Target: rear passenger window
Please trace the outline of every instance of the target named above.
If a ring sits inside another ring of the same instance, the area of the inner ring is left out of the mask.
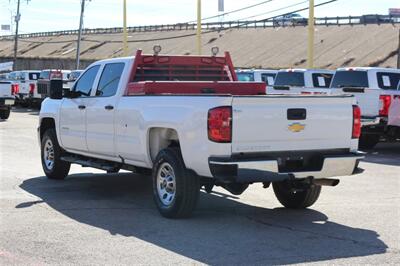
[[[266,85],[272,85],[270,86],[274,85],[274,82],[276,74],[271,74],[273,73],[269,74],[265,73],[260,75],[262,76],[261,77],[262,81],[266,83]]]
[[[106,64],[102,73],[98,86],[96,93],[96,96],[101,96],[106,97],[115,95],[118,88],[118,86],[125,64],[123,63],[109,63],[111,64]]]
[[[318,73],[314,73],[313,75],[312,73],[313,85],[314,87],[319,88],[329,88],[330,85],[332,80],[333,74]]]
[[[377,72],[377,79],[379,88],[386,90],[396,90],[400,80],[400,73]]]
[[[37,80],[39,77],[40,73],[29,73],[29,80]]]

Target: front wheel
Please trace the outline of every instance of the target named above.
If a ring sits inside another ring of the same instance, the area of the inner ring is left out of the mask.
[[[55,129],[48,129],[44,134],[41,143],[41,155],[42,167],[46,175],[50,179],[56,179],[60,180],[65,179],[69,172],[70,168],[70,163],[61,160],[62,150],[58,143]]]
[[[185,218],[191,215],[196,206],[199,195],[200,187],[199,177],[186,169],[179,149],[175,148],[167,148],[160,151],[156,158],[152,173],[153,183],[153,197],[157,207],[162,216],[169,218]]]
[[[10,110],[11,111],[9,107],[8,109],[2,110],[0,110],[0,119],[1,119],[5,120],[9,118],[10,114]]]
[[[319,197],[321,190],[321,186],[311,185],[307,187],[303,186],[297,186],[296,182],[286,181],[281,182],[273,182],[273,188],[274,192],[278,200],[284,207],[294,209],[301,209],[309,207],[315,203]]]

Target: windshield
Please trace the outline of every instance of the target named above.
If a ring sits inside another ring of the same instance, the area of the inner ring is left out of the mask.
[[[332,83],[331,88],[352,87],[369,87],[367,71],[337,71],[335,75],[334,76]]]
[[[243,81],[247,82],[254,81],[254,73],[237,73],[238,81]]]
[[[279,72],[276,77],[274,84],[276,86],[288,86],[305,87],[304,74],[303,72]]]

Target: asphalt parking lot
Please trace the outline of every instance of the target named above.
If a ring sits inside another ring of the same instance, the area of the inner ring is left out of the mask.
[[[35,265],[59,264],[99,265],[144,264],[148,265],[171,264],[214,264],[218,265],[291,264],[309,263],[322,264],[400,264],[400,144],[379,144],[360,165],[364,172],[350,177],[343,177],[338,187],[324,187],[319,201],[309,210],[286,210],[280,206],[271,189],[263,189],[261,184],[252,185],[242,196],[233,196],[219,188],[212,194],[201,193],[198,209],[190,220],[169,220],[161,217],[153,204],[151,193],[151,182],[148,177],[126,173],[108,175],[101,171],[74,166],[69,177],[64,181],[47,180],[42,172],[36,135],[37,111],[25,109],[14,109],[9,120],[0,122],[0,264]]]

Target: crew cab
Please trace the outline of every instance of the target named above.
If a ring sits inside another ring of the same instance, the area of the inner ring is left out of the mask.
[[[308,93],[306,92],[315,88],[323,90],[329,88],[333,76],[335,72],[331,70],[319,69],[283,69],[279,70],[275,79],[273,86],[267,86],[267,94],[289,94],[298,93],[311,94],[312,92]],[[317,94],[325,94],[327,93],[321,92]]]
[[[240,195],[253,183],[263,183],[266,189],[272,182],[275,195],[284,206],[290,208],[307,208],[318,200],[322,185],[334,186],[340,182],[335,177],[352,175],[362,155],[358,151],[358,139],[360,131],[360,113],[353,96],[265,95],[265,83],[253,82],[238,82],[229,53],[224,56],[178,56],[160,55],[155,47],[155,54],[144,55],[139,49],[134,57],[108,59],[93,63],[80,76],[71,90],[62,90],[62,82],[53,82],[50,98],[44,99],[39,117],[38,136],[40,141],[42,166],[47,177],[51,179],[64,179],[68,174],[71,163],[98,168],[113,173],[123,169],[140,173],[151,172],[153,183],[153,197],[159,211],[164,217],[176,218],[189,216],[195,207],[201,187],[210,193],[214,186],[221,186],[234,194]]]
[[[11,110],[12,105],[14,105],[15,101],[15,94],[18,93],[17,88],[18,90],[18,86],[16,85],[11,81],[4,80],[0,80],[0,119],[5,120],[9,118]]]
[[[267,85],[265,86],[270,86],[274,85],[274,81],[278,71],[277,70],[267,69],[240,69],[236,71],[238,81],[243,81],[252,82],[256,81],[257,82],[263,82]]]
[[[400,80],[400,70],[391,68],[361,67],[354,67],[350,68],[338,68],[334,76],[329,90],[323,90],[333,95],[338,94],[352,94],[356,97],[357,103],[361,109],[362,117],[362,133],[360,139],[360,147],[369,149],[374,147],[380,141],[381,137],[385,135],[388,113],[394,95],[398,95],[397,85]]]

